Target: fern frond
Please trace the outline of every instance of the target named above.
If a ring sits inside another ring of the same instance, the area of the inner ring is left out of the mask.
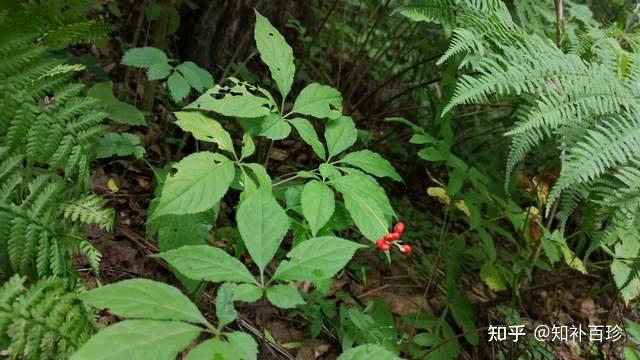
[[[593,180],[607,174],[611,168],[622,166],[638,156],[637,150],[640,149],[640,120],[632,113],[624,113],[619,116],[612,117],[595,126],[587,132],[583,140],[567,150],[567,153],[560,176],[549,195],[547,209],[552,204],[562,191],[572,186]]]
[[[97,224],[101,228],[110,231],[113,229],[115,215],[113,209],[107,207],[108,200],[96,195],[92,194],[65,204],[62,209],[64,218],[74,222],[79,221],[85,224]]]
[[[8,348],[4,350],[10,357],[30,360],[49,359],[62,359],[67,358],[95,332],[96,326],[91,310],[78,299],[77,295],[78,289],[69,280],[49,278],[41,280],[28,288],[25,287],[25,279],[16,275],[4,284],[0,290],[0,344],[8,344]]]

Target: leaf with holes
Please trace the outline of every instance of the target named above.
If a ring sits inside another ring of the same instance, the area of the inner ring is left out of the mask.
[[[268,99],[252,94],[244,85],[236,85],[232,87],[222,87],[217,85],[208,90],[195,101],[184,108],[189,109],[212,111],[220,114],[226,116],[244,118],[259,118],[268,115],[272,105]],[[249,119],[255,121],[258,119]]]
[[[292,86],[295,69],[293,53],[292,49],[287,43],[285,39],[269,21],[256,10],[255,12],[256,18],[255,30],[254,32],[256,44],[262,60],[268,67],[275,82],[283,98],[286,98]]]

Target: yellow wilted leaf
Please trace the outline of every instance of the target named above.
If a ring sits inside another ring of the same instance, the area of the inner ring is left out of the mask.
[[[428,187],[427,190],[427,194],[431,197],[432,197],[436,198],[439,202],[443,204],[448,205],[452,202],[451,201],[450,197],[446,194],[446,190],[444,188],[440,187]]]
[[[494,291],[503,291],[507,289],[507,283],[503,276],[494,265],[489,263],[482,264],[480,271],[480,276],[483,281]]]
[[[427,194],[431,197],[436,198],[441,204],[448,205],[453,204],[456,208],[465,214],[465,215],[470,216],[470,211],[466,204],[463,200],[454,200],[453,202],[443,187],[427,187]]]
[[[115,193],[119,191],[119,188],[117,184],[114,179],[110,178],[107,183],[107,186],[109,190],[113,193]]]
[[[465,200],[457,200],[453,202],[453,203],[456,208],[465,214],[465,215],[470,216],[470,211],[465,202],[463,201]]]

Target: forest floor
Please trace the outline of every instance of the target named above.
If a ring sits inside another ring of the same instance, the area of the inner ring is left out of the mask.
[[[438,316],[447,303],[443,272],[439,267],[442,255],[432,241],[442,233],[444,211],[441,203],[426,194],[425,189],[433,184],[425,168],[408,174],[400,172],[406,182],[391,189],[390,196],[396,208],[404,209],[400,214],[408,229],[407,238],[414,248],[414,254],[408,258],[396,257],[390,265],[375,248],[357,253],[349,267],[337,276],[326,298],[366,306],[371,299],[382,299],[388,305],[398,329],[411,337],[415,334],[415,328],[402,319],[408,315],[422,313]],[[489,342],[488,330],[494,318],[503,318],[506,307],[515,307],[522,316],[520,320],[530,335],[536,324],[559,324],[614,323],[623,326],[623,318],[639,321],[640,316],[621,301],[611,296],[608,267],[603,266],[600,273],[582,274],[568,268],[552,272],[535,271],[530,281],[520,288],[519,293],[508,291],[496,293],[481,280],[479,274],[470,274],[461,285],[474,309],[475,324],[480,336],[480,347],[473,347],[466,343],[459,328],[455,337],[462,345],[461,359],[478,359],[495,358],[499,350],[528,345],[505,342]],[[106,232],[95,226],[86,226],[83,231],[103,256],[100,276],[96,278],[82,258],[77,258],[77,266],[89,288],[95,287],[98,280],[103,283],[113,283],[130,278],[148,278],[179,285],[161,258],[148,256],[158,252],[156,242],[146,234],[147,207],[154,196],[154,174],[144,161],[118,159],[95,162],[91,174],[93,191],[111,200],[115,207],[116,223],[114,232]],[[287,313],[265,303],[251,305],[239,304],[240,320],[234,325],[254,334],[260,341],[260,359],[332,359],[341,353],[338,337],[326,326],[318,338],[313,339],[305,334],[306,321],[294,320]],[[558,359],[589,359],[597,347],[610,358],[624,358],[620,347],[586,341],[578,342],[547,342],[543,346]],[[162,139],[164,129],[151,128],[126,130],[139,134],[145,146],[148,162],[160,168],[180,156],[167,157],[179,150]],[[311,151],[293,142],[277,142],[269,154],[274,173],[281,173],[277,167],[288,162],[304,164],[312,156]],[[223,200],[217,223],[209,235],[209,242],[221,248],[232,249],[236,239],[223,229],[234,227],[233,210]],[[120,58],[119,49],[113,49],[112,53],[99,55],[102,68],[115,83],[114,88],[124,90],[138,100],[145,89],[124,83],[125,75],[113,72]],[[199,300],[199,307],[213,318],[214,287],[208,287]],[[166,120],[168,110],[157,103],[153,116]],[[463,233],[466,225],[452,223],[445,230],[454,233]],[[105,325],[116,320],[105,312],[100,319]],[[506,243],[495,245],[509,251]],[[78,49],[79,54],[92,49]],[[436,272],[428,272],[427,268],[435,268]],[[309,290],[303,283],[301,291]]]

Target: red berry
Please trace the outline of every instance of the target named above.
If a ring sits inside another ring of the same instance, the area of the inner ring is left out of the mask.
[[[392,232],[394,233],[389,233],[384,236],[383,239],[388,242],[392,242],[396,241],[400,239],[400,234],[396,232]]]
[[[388,252],[390,248],[389,244],[382,239],[378,239],[377,241],[376,239],[376,246],[380,249],[386,252],[387,250]]]
[[[405,225],[401,222],[399,223],[397,223],[394,228],[394,232],[400,234],[400,235],[404,232],[405,228]]]
[[[408,255],[411,253],[412,249],[410,245],[402,245],[400,248],[400,250],[403,254]]]
[[[382,251],[387,252],[390,250],[390,245],[388,243],[384,243],[384,244],[381,248]]]

